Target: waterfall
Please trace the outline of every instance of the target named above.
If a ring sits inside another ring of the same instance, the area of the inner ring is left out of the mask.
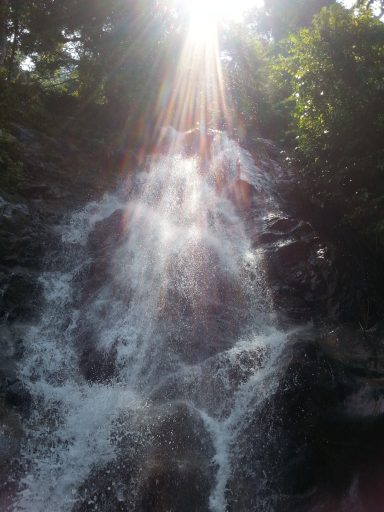
[[[250,233],[278,208],[273,198],[271,178],[254,164],[250,154],[221,132],[215,135],[209,161],[201,161],[197,155],[186,156],[181,152],[158,155],[117,190],[69,215],[57,228],[61,246],[49,248],[42,282],[46,298],[39,322],[29,327],[26,349],[19,367],[23,383],[32,397],[33,408],[26,422],[26,436],[22,451],[22,479],[12,511],[51,512],[102,510],[166,510],[167,503],[180,503],[178,510],[207,510],[223,512],[227,509],[227,487],[237,456],[237,440],[253,409],[270,395],[276,387],[276,361],[289,334],[278,330],[264,271],[262,249],[253,243]],[[236,198],[239,177],[264,195],[264,200],[243,214]],[[169,498],[168,480],[174,480],[176,497]],[[194,505],[180,505],[193,494]]]

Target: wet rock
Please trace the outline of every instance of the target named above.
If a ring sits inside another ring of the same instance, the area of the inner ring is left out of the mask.
[[[29,199],[41,199],[45,200],[54,199],[58,197],[54,190],[50,186],[46,185],[33,185],[24,188],[23,191],[24,196]]]
[[[83,291],[81,297],[81,301],[89,299],[107,282],[113,279],[113,265],[111,257],[115,253],[127,230],[127,222],[123,209],[118,209],[109,217],[101,221],[97,222],[88,239],[88,246],[92,259],[86,270],[83,283]]]
[[[8,510],[17,491],[17,482],[15,478],[19,465],[18,461],[20,453],[21,444],[21,440],[23,436],[23,431],[21,423],[21,419],[18,413],[14,408],[11,408],[4,402],[3,391],[1,391],[0,396],[0,510]]]
[[[281,266],[289,266],[289,267],[305,263],[311,252],[311,243],[306,242],[302,240],[297,240],[277,247],[276,252],[277,257]]]
[[[33,236],[26,234],[22,234],[17,238],[14,233],[11,237],[3,235],[3,239],[8,239],[7,247],[4,247],[1,256],[2,264],[8,268],[16,267],[22,263],[29,268],[34,269],[41,267],[43,255],[44,253],[42,245]]]
[[[230,413],[234,398],[240,387],[258,370],[263,368],[268,358],[268,351],[263,347],[256,347],[252,349],[237,350],[232,354],[228,352],[219,353],[208,359],[199,367],[192,367],[187,371],[183,371],[161,380],[150,396],[151,401],[158,403],[180,400],[187,395],[196,406],[214,416],[224,418]]]
[[[121,240],[123,236],[127,231],[127,224],[123,209],[118,209],[113,212],[111,216],[96,223],[94,229],[90,234],[88,240],[88,244],[91,250],[97,254],[106,250],[110,250],[112,254],[114,248],[116,248],[116,244]]]
[[[3,206],[2,210],[0,201],[0,239],[2,242],[0,245],[0,257],[1,265],[8,269],[14,267],[25,267],[29,269],[36,269],[41,268],[42,259],[44,254],[44,243],[47,238],[47,231],[43,221],[35,211],[31,211],[24,202],[13,202],[2,199]]]
[[[80,488],[77,503],[72,507],[73,512],[95,512],[101,510],[117,512],[124,512],[133,511],[127,497],[127,486],[130,480],[129,466],[131,465],[130,458],[122,465],[117,461],[98,470],[94,470],[91,475],[87,480]]]
[[[256,236],[255,245],[264,247],[267,278],[272,294],[275,307],[293,320],[302,322],[323,316],[330,318],[338,318],[341,307],[342,288],[337,268],[334,264],[334,249],[322,243],[310,224],[291,218],[282,217],[269,222],[267,230]]]
[[[191,314],[186,318],[178,318],[175,327],[170,329],[167,335],[167,346],[169,350],[176,354],[185,362],[189,364],[194,364],[206,360],[214,355],[224,351],[231,347],[234,339],[240,328],[239,324],[232,323],[229,317],[229,313],[223,310],[220,317],[213,315],[201,315],[198,322]],[[175,314],[174,318],[177,318]]]
[[[5,194],[0,200],[0,274],[1,280],[0,291],[0,320],[7,323],[13,323],[18,320],[27,321],[37,318],[42,298],[42,287],[38,277],[38,272],[42,269],[46,247],[49,238],[46,219],[42,219],[35,209],[26,203],[24,199],[9,196]]]
[[[203,159],[211,158],[211,149],[212,145],[215,135],[215,131],[209,130],[205,133],[198,128],[185,132],[182,136],[181,143],[184,151],[187,156],[198,155]]]
[[[165,466],[163,462],[159,460],[151,464],[150,473],[147,479],[146,484],[142,490],[143,496],[139,509],[143,512],[150,512],[154,510],[161,512],[166,512],[170,510],[183,510],[188,512],[209,511],[208,499],[210,490],[210,485],[205,476],[196,466],[196,462],[190,461],[185,461],[182,465],[176,462]]]
[[[379,340],[345,326],[324,333],[313,331],[293,336],[280,359],[281,374],[275,390],[264,402],[261,408],[251,407],[253,412],[243,424],[239,438],[239,458],[227,492],[231,511],[263,509],[279,512],[327,512],[331,510],[344,512],[360,502],[362,511],[379,511],[382,503],[382,484],[384,472],[384,442],[382,434],[384,418],[383,367],[384,356],[383,345]]]
[[[255,247],[257,247],[261,244],[270,244],[278,242],[282,237],[282,235],[280,234],[268,232],[264,232],[259,235],[256,240],[254,244]]]
[[[200,416],[183,403],[176,404],[172,407],[165,406],[161,418],[151,427],[151,446],[150,453],[145,462],[144,468],[141,474],[142,480],[137,500],[137,509],[145,511],[155,510],[164,511],[170,510],[203,511],[208,510],[209,495],[214,481],[214,467],[212,461],[214,453],[210,437]],[[152,417],[156,417],[156,410]]]
[[[228,192],[228,196],[232,201],[236,207],[240,211],[245,211],[250,208],[252,202],[257,201],[257,198],[260,198],[260,194],[256,191],[255,187],[246,181],[241,179],[236,179],[230,186]]]
[[[17,319],[29,320],[37,316],[39,312],[38,309],[42,294],[42,285],[34,275],[29,273],[20,273],[16,274],[11,274],[0,301],[0,313],[2,317],[8,321],[13,321]]]
[[[79,369],[86,379],[90,382],[106,382],[115,376],[117,371],[116,364],[116,349],[106,351],[93,346],[88,346],[88,348],[83,349],[79,363]]]
[[[338,375],[342,370],[336,365],[331,365],[315,340],[309,344],[306,338],[296,337],[284,352],[281,363],[285,369],[274,392],[266,398],[261,406],[250,407],[251,417],[243,423],[238,442],[239,455],[229,489],[230,510],[238,511],[258,509],[267,502],[273,501],[274,489],[278,489],[282,495],[300,495],[311,490],[318,480],[321,472],[323,452],[317,446],[322,443],[322,422],[324,417],[333,417],[336,413],[338,406],[348,392],[347,388],[341,384]],[[273,510],[284,510],[275,507]]]
[[[268,139],[259,137],[252,137],[245,141],[246,146],[251,152],[257,150],[258,154],[261,150],[264,157],[268,157],[273,159],[281,157],[281,150],[276,146],[274,142]]]
[[[288,233],[298,226],[299,223],[297,219],[291,218],[279,218],[271,223],[269,227],[271,230],[276,231],[283,233]]]
[[[214,453],[210,438],[199,415],[183,403],[172,403],[145,411],[134,420],[129,412],[116,424],[114,436],[117,440],[117,460],[100,471],[94,472],[80,488],[78,504],[74,508],[74,512],[87,512],[98,510],[140,512],[154,511],[165,512],[170,510],[190,512],[205,512],[209,510],[209,496],[214,480],[214,467],[211,461]]]
[[[84,377],[90,382],[94,383],[99,382],[107,382],[116,375],[117,370],[116,363],[116,357],[117,355],[116,346],[112,346],[109,350],[99,347],[97,335],[92,327],[80,323],[77,331],[77,335],[79,355],[79,370]]]
[[[198,257],[198,274],[203,276],[195,293],[186,293],[183,284],[183,279],[190,279],[183,260],[169,269],[166,281],[159,295],[158,308],[157,314],[164,330],[163,334],[166,340],[168,351],[178,356],[183,361],[189,364],[200,362],[212,356],[229,348],[242,328],[250,312],[247,308],[243,289],[240,283],[223,270],[216,251],[211,248],[204,247],[199,250]]]
[[[31,405],[31,397],[29,392],[23,384],[19,380],[13,381],[15,382],[10,382],[6,390],[5,395],[5,401],[6,405],[11,407],[21,412],[25,415],[29,413]]]
[[[9,460],[18,454],[19,444],[14,437],[7,435],[0,434],[0,458],[3,462],[5,459]]]
[[[339,401],[335,414],[322,413],[316,430],[317,436],[312,448],[323,470],[317,473],[316,481],[317,487],[315,493],[299,510],[325,512],[330,507],[337,512],[352,510],[358,503],[363,511],[379,511],[382,505],[382,484],[384,473],[384,442],[382,434],[384,421],[384,348],[382,340],[373,333],[360,332],[348,326],[340,326],[324,334],[319,338],[319,345],[328,362],[330,368],[340,368],[339,372],[333,374],[333,378],[344,391],[344,399]]]

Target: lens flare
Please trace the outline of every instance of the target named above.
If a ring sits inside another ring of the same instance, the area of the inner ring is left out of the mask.
[[[208,126],[217,126],[219,119],[228,117],[228,107],[225,92],[218,37],[218,25],[221,1],[217,0],[206,1],[202,0],[184,0],[189,11],[189,26],[175,74],[165,78],[159,97],[157,115],[159,132],[163,126],[173,126],[183,132],[199,125],[203,138]]]
[[[189,21],[183,47],[173,73],[166,72],[160,89],[156,109],[157,122],[154,131],[160,141],[162,128],[171,126],[182,132],[198,127],[200,131],[201,154],[207,145],[207,128],[232,128],[231,103],[225,84],[225,80],[223,68],[223,57],[219,44],[219,32],[222,22],[240,21],[246,9],[262,6],[264,0],[179,0],[176,4],[184,6],[188,14]],[[168,149],[174,152],[179,148],[173,147]],[[176,138],[174,146],[180,140]],[[158,147],[162,147],[159,142]]]
[[[183,0],[187,5],[190,15],[192,23],[200,22],[204,25],[219,20],[227,20],[240,21],[245,11],[253,7],[259,7],[263,4],[263,0]]]

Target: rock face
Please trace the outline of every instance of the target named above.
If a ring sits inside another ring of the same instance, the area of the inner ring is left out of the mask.
[[[326,317],[330,319],[339,319],[340,295],[338,294],[339,278],[338,272],[334,265],[334,256],[332,246],[326,245],[320,239],[313,228],[309,223],[293,218],[282,217],[277,219],[271,219],[268,230],[260,236],[258,242],[266,247],[268,256],[267,260],[268,276],[277,308],[297,321],[301,321],[313,318]]]
[[[12,500],[17,483],[11,473],[17,474],[18,454],[23,436],[22,418],[28,416],[31,406],[31,398],[19,380],[16,365],[23,355],[25,326],[39,320],[42,297],[41,271],[48,265],[45,259],[58,245],[54,228],[61,217],[71,209],[100,194],[105,183],[98,171],[99,165],[91,150],[87,151],[65,139],[61,140],[49,137],[38,132],[15,125],[13,130],[22,150],[20,157],[24,168],[23,175],[16,188],[0,190],[0,464],[0,510],[7,510]]]
[[[294,209],[285,206],[285,210],[266,217],[262,228],[258,223],[254,243],[255,247],[263,247],[269,286],[275,307],[279,311],[282,325],[310,322],[314,325],[305,332],[291,337],[279,360],[279,382],[274,392],[260,406],[256,395],[254,405],[250,404],[249,418],[242,427],[237,448],[239,456],[227,488],[229,511],[238,512],[248,510],[320,512],[355,510],[371,512],[380,510],[383,497],[383,440],[381,434],[383,422],[383,334],[379,328],[368,331],[359,331],[340,322],[355,320],[359,315],[359,276],[351,276],[342,264],[338,248],[317,232],[310,222],[296,218]],[[255,158],[258,163],[273,172],[280,167],[272,164],[277,154],[276,149],[263,143],[264,151]],[[280,180],[281,197],[280,204],[284,205],[284,184],[292,186],[290,174]],[[260,205],[260,196],[254,189],[251,206]]]
[[[111,256],[116,250],[122,238],[126,233],[128,227],[125,221],[125,214],[123,209],[118,209],[109,217],[96,223],[94,230],[90,234],[88,240],[88,247],[92,255],[92,259],[86,270],[86,275],[84,276],[84,286],[82,295],[80,299],[82,303],[90,299],[100,288],[106,279],[113,279],[110,274],[112,270],[110,264]]]
[[[41,299],[41,287],[39,281],[39,275],[47,230],[38,213],[27,202],[20,198],[0,198],[0,202],[2,214],[0,220],[0,250],[1,254],[0,269],[0,455],[1,462],[0,467],[0,508],[6,509],[10,502],[16,485],[11,476],[11,468],[15,466],[22,436],[22,425],[19,417],[27,414],[30,406],[30,398],[18,379],[16,364],[22,355],[23,347],[23,323],[35,320],[39,314],[38,306]]]
[[[23,176],[17,186],[12,192],[0,190],[0,274],[1,278],[0,319],[6,323],[30,321],[39,314],[39,298],[42,292],[39,276],[45,263],[45,257],[57,243],[53,227],[68,210],[82,204],[90,198],[98,195],[101,191],[101,186],[98,182],[97,171],[92,160],[92,154],[85,155],[83,150],[68,141],[51,138],[35,131],[14,125],[14,134],[23,149],[21,157],[24,167]]]
[[[81,487],[79,504],[75,507],[74,512],[90,512],[95,510],[95,503],[104,510],[142,512],[178,510],[189,512],[201,512],[209,510],[209,494],[214,481],[214,467],[212,463],[214,452],[209,436],[200,417],[183,403],[159,406],[149,412],[144,412],[133,420],[129,416],[120,418],[116,425],[116,432],[119,437],[119,457],[114,463],[107,467],[95,471]],[[134,437],[129,431],[135,431]]]
[[[383,456],[384,443],[382,438],[384,389],[382,376],[383,352],[382,348],[371,363],[373,345],[377,348],[382,345],[376,336],[360,334],[349,328],[342,327],[325,334],[310,328],[305,334],[293,335],[281,357],[280,366],[281,376],[275,392],[264,402],[262,407],[251,407],[252,412],[239,437],[239,460],[229,484],[228,494],[231,511],[251,510],[255,507],[276,511],[336,511],[353,510],[357,502],[363,511],[380,510],[382,496]]]
[[[302,219],[285,202],[282,190],[266,191],[266,183],[275,180],[282,189],[294,179],[278,162],[279,151],[268,141],[254,141],[254,161],[261,170],[260,182],[249,183],[244,175],[217,187],[221,195],[230,199],[246,227],[255,252],[262,251],[268,290],[280,329],[306,324],[311,327],[292,335],[276,364],[277,382],[265,400],[255,395],[250,398],[246,421],[237,427],[236,460],[226,486],[227,511],[320,512],[344,512],[360,501],[362,511],[381,511],[383,474],[384,350],[380,332],[360,332],[339,323],[354,316],[355,290],[343,268],[335,263],[340,260],[336,247],[317,232],[310,221]],[[95,468],[79,484],[73,512],[158,511],[208,512],[219,465],[212,436],[198,408],[225,422],[238,394],[257,371],[262,371],[270,354],[258,346],[230,352],[231,340],[240,335],[246,316],[243,293],[215,268],[204,276],[204,299],[191,308],[188,295],[164,293],[158,309],[159,322],[191,326],[182,340],[176,328],[169,327],[166,347],[188,371],[164,377],[148,396],[150,407],[123,411],[113,423],[111,435],[115,448],[115,459]],[[108,182],[93,154],[69,141],[60,141],[17,126],[14,133],[24,148],[25,178],[17,192],[0,194],[0,482],[0,509],[8,509],[18,483],[7,476],[21,474],[18,459],[24,424],[34,406],[31,396],[19,379],[17,366],[25,350],[25,326],[39,321],[42,294],[41,271],[51,265],[44,258],[61,250],[55,226],[68,211],[101,194]],[[114,280],[112,257],[130,230],[129,218],[123,208],[118,208],[95,224],[86,243],[87,256],[77,277],[78,285],[72,301],[80,311],[76,331],[79,378],[91,387],[108,386],[118,375],[117,344],[106,348],[96,343],[96,328],[87,317],[87,308],[96,302],[106,281],[121,304],[128,306],[131,300],[130,282],[121,284]],[[193,154],[198,146],[201,158],[209,158],[212,139],[202,148],[195,132],[190,132],[183,138],[187,153]],[[252,286],[260,278],[252,268],[247,276]],[[108,297],[104,298],[104,308],[111,307]],[[179,268],[168,278],[177,280]]]
[[[52,138],[35,131],[18,126],[13,126],[14,134],[22,148],[21,158],[24,168],[23,175],[16,188],[11,191],[0,190],[0,269],[1,281],[0,318],[7,322],[29,320],[38,313],[38,302],[41,289],[38,278],[41,272],[45,256],[57,244],[53,228],[60,218],[71,209],[98,195],[103,191],[97,161],[92,161],[93,155],[69,141]]]

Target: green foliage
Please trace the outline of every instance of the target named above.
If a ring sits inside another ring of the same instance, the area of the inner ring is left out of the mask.
[[[5,130],[0,130],[0,185],[2,189],[11,190],[16,190],[20,184],[23,178],[23,164],[20,158],[21,149],[17,139]]]
[[[370,236],[380,237],[379,243],[384,244],[381,213],[384,209],[384,114],[384,25],[367,10],[362,10],[356,15],[337,5],[324,10],[315,18],[311,28],[301,30],[297,35],[291,36],[287,44],[288,56],[280,58],[277,66],[282,75],[289,78],[294,106],[292,121],[296,135],[296,149],[297,159],[303,170],[303,177],[310,193],[323,203],[333,205],[345,219],[351,221]]]
[[[34,118],[38,119],[44,109],[42,102],[42,91],[38,84],[32,83],[28,80],[20,79],[10,84],[5,78],[5,70],[2,74],[0,71],[0,129],[9,127],[10,123],[17,122],[30,124]]]
[[[377,244],[383,244],[384,222],[382,217],[384,192],[384,113],[384,24],[373,16],[371,1],[362,1],[357,15],[331,0],[266,0],[264,8],[242,25],[229,26],[221,34],[222,61],[234,125],[248,134],[262,134],[295,149],[296,161],[302,170],[303,191],[319,203],[334,208],[343,220],[355,226]],[[97,141],[111,153],[138,146],[151,139],[156,121],[159,90],[167,90],[171,96],[177,65],[186,35],[186,5],[180,0],[29,0],[0,0],[0,127],[8,133],[13,122],[23,124],[58,135],[63,132]],[[1,139],[2,170],[6,180],[21,177],[16,143]]]
[[[318,13],[322,7],[334,4],[336,0],[266,0],[263,8],[251,14],[249,18],[249,22],[241,26],[235,25],[227,29],[224,39],[224,48],[229,58],[226,62],[227,80],[234,104],[236,115],[240,115],[248,131],[261,130],[264,135],[280,142],[287,142],[294,136],[291,124],[291,114],[293,109],[292,88],[289,78],[279,65],[279,53],[285,53],[285,43],[282,39],[291,33],[298,31],[301,27],[310,25],[314,14]]]
[[[310,25],[312,21],[313,16],[319,12],[322,7],[329,6],[335,3],[335,0],[265,0],[264,6],[259,15],[258,25],[260,31],[272,36],[276,41],[286,37],[291,33],[295,33],[299,29]]]
[[[261,132],[264,136],[280,142],[286,141],[289,136],[290,124],[290,117],[293,107],[290,97],[292,88],[290,81],[286,78],[282,80],[281,68],[276,65],[277,60],[276,55],[278,45],[262,37],[254,31],[252,26],[244,27],[235,25],[228,30],[223,38],[222,46],[225,51],[224,67],[228,92],[233,108],[233,116],[248,134]]]
[[[144,139],[151,141],[154,124],[153,117],[164,73],[173,78],[185,32],[179,29],[184,18],[175,16],[174,8],[164,2],[149,0],[66,0],[33,0],[26,2],[19,0],[2,0],[0,23],[0,42],[5,29],[8,43],[1,51],[5,50],[4,66],[0,70],[0,127],[13,122],[26,124],[56,134],[65,131],[104,140],[108,153],[112,151],[120,152],[127,144],[134,146]]]
[[[226,33],[223,42],[226,56],[224,63],[227,87],[232,100],[233,116],[241,118],[249,131],[267,118],[270,110],[267,82],[269,61],[268,60],[268,45],[254,36],[250,30],[244,30],[243,27],[235,26]]]

